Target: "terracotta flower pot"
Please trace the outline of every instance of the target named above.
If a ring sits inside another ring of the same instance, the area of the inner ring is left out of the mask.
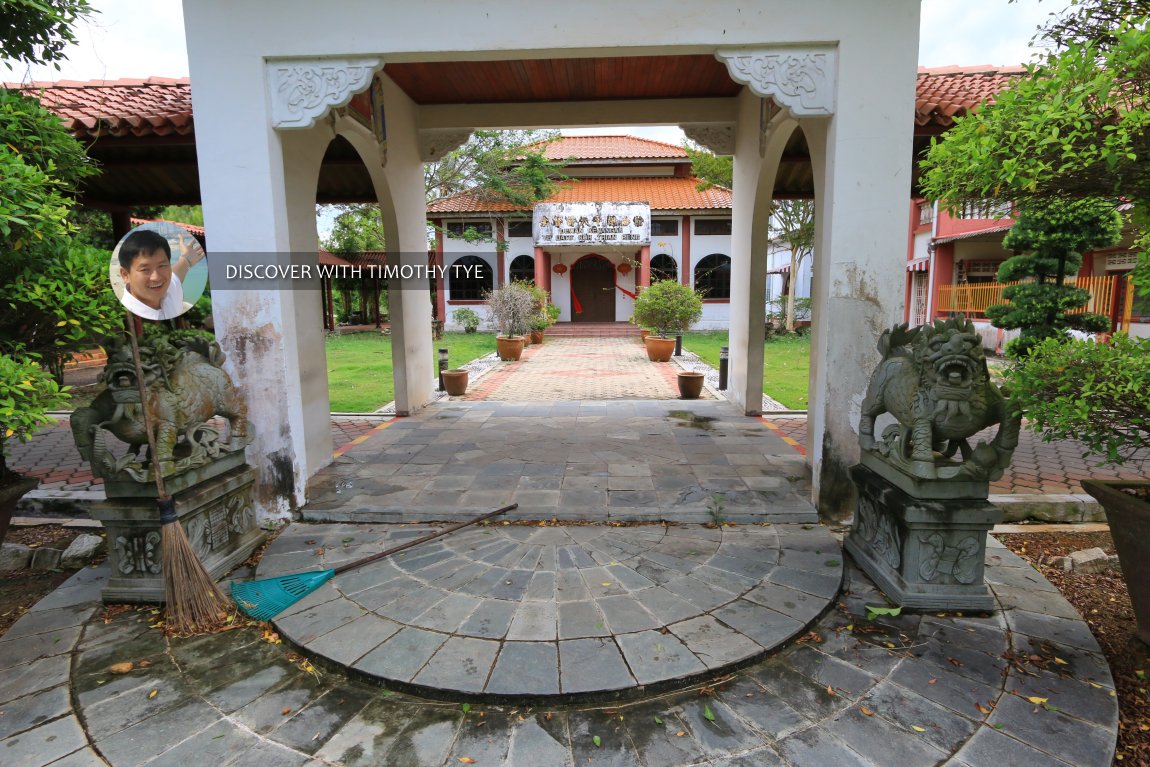
[[[648,336],[645,340],[646,347],[649,359],[654,362],[669,362],[674,352],[675,346],[675,338],[661,338],[654,336]]]
[[[1132,604],[1137,624],[1135,636],[1146,644],[1150,644],[1150,499],[1150,481],[1106,481],[1082,480],[1082,487],[1103,506]],[[1140,498],[1123,491],[1125,489],[1140,490],[1144,495]]]
[[[698,399],[704,387],[704,373],[694,372],[680,371],[677,376],[678,387],[681,399]]]
[[[640,334],[641,342],[644,343],[649,336],[652,331],[645,329],[641,329]]]
[[[522,354],[525,344],[525,338],[522,336],[515,336],[507,337],[499,336],[497,339],[497,352],[501,360],[506,361],[518,361]]]
[[[445,391],[451,396],[465,396],[468,383],[468,371],[465,369],[451,369],[443,371],[442,375]]]
[[[530,333],[530,340],[532,344],[544,344],[544,339],[545,331],[541,330],[532,330]]]

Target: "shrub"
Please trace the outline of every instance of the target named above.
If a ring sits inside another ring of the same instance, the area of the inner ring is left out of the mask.
[[[1089,454],[1101,455],[1106,463],[1121,464],[1129,460],[1150,460],[1150,339],[1135,339],[1120,333],[1108,344],[1079,340],[1064,341],[1060,338],[1049,338],[1035,345],[1028,356],[1007,369],[1006,380],[1011,397],[1024,408],[1030,427],[1039,431],[1045,441],[1072,439],[1082,442]]]
[[[36,428],[52,421],[47,411],[67,405],[67,397],[51,375],[33,360],[16,358],[0,354],[0,486],[9,479],[3,448],[8,439],[17,439],[24,443]]]
[[[528,332],[531,320],[536,311],[535,306],[535,299],[531,291],[520,283],[509,283],[489,292],[485,297],[488,305],[489,319],[496,327],[499,335],[504,337],[521,336]]]
[[[466,333],[475,333],[480,325],[481,319],[479,315],[473,310],[469,308],[461,308],[453,311],[452,316],[453,322],[463,327]]]
[[[661,280],[643,289],[635,301],[633,318],[639,326],[656,330],[661,337],[666,338],[669,333],[680,333],[685,331],[702,317],[702,297],[690,288],[670,280]]]

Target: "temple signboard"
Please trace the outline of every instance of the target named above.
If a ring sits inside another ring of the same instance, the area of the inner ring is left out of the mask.
[[[535,206],[533,216],[533,234],[535,245],[543,247],[592,245],[599,246],[641,246],[650,244],[650,205],[646,203],[630,203],[608,202],[594,203],[581,202],[577,203],[540,203]]]

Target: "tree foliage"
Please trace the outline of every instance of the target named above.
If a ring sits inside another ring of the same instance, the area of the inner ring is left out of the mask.
[[[791,255],[788,287],[784,317],[784,327],[789,332],[794,332],[795,326],[796,294],[799,270],[804,261],[813,255],[815,228],[815,206],[812,200],[780,200],[775,203],[773,218],[777,226],[777,237],[787,244]]]
[[[386,242],[380,210],[378,204],[353,204],[337,206],[340,212],[336,215],[331,233],[321,242],[323,248],[336,255],[358,254],[367,251],[381,251],[386,249]]]
[[[634,320],[639,326],[654,329],[661,337],[666,338],[668,334],[685,332],[702,317],[702,297],[689,287],[672,280],[660,280],[647,287],[641,289],[635,301],[633,313]]]
[[[59,71],[59,61],[66,58],[65,50],[68,45],[76,43],[73,27],[78,20],[91,14],[93,10],[86,0],[3,0],[0,4],[0,50],[5,58],[12,59],[28,64],[53,64]],[[14,67],[10,60],[6,64],[10,70]]]
[[[1017,357],[1025,356],[1038,341],[1053,337],[1065,340],[1070,329],[1091,332],[1109,330],[1109,318],[1091,313],[1070,314],[1086,304],[1090,296],[1088,291],[1065,283],[1066,276],[1080,270],[1083,251],[1115,244],[1121,237],[1121,219],[1112,202],[1096,198],[1069,200],[1055,198],[1046,200],[1030,199],[1021,204],[1016,222],[1003,241],[1003,247],[1020,253],[1003,262],[997,275],[1000,282],[1025,281],[1004,289],[1003,294],[1011,303],[988,306],[985,314],[997,328],[1021,329],[1020,337],[1008,345],[1007,354]]]
[[[1039,40],[1054,46],[992,103],[959,120],[943,139],[935,141],[924,164],[924,193],[953,206],[970,199],[994,198],[1007,201],[1022,201],[1033,198],[1122,197],[1133,201],[1141,234],[1142,258],[1136,279],[1150,289],[1150,262],[1144,254],[1150,244],[1150,57],[1150,3],[1145,0],[1081,0],[1043,29]]]
[[[1150,458],[1150,340],[1132,338],[1120,333],[1108,345],[1078,340],[1063,343],[1057,339],[1048,339],[1034,347],[1030,355],[1006,371],[1006,379],[1012,398],[1025,408],[1028,421],[1041,431],[1044,441],[1071,439],[1081,442],[1088,452],[1102,457],[1106,462],[1120,464],[1128,460]]]
[[[566,162],[549,161],[545,156],[546,145],[559,137],[558,131],[518,130],[476,130],[463,145],[436,162],[425,165],[425,187],[429,203],[468,190],[489,201],[505,201],[517,206],[529,206],[553,194],[556,181],[564,180],[561,172]]]
[[[700,191],[704,190],[713,186],[718,186],[730,189],[733,183],[733,157],[716,155],[704,148],[685,140],[683,146],[692,164],[692,174],[701,181],[699,187]]]

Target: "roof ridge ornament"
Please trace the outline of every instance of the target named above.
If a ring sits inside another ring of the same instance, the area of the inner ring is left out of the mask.
[[[309,129],[333,108],[345,106],[358,93],[368,88],[376,71],[382,68],[383,62],[379,57],[337,59],[317,58],[269,60],[265,62],[266,80],[270,98],[273,127],[277,129]]]
[[[715,52],[716,59],[726,64],[732,79],[748,86],[757,96],[774,99],[780,106],[786,107],[794,117],[820,117],[833,115],[835,109],[837,52],[833,46],[790,48],[722,49]]]

